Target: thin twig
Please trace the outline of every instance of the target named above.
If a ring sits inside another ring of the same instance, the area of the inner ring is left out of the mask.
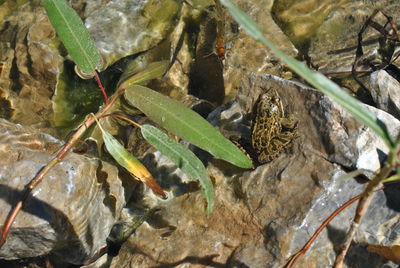
[[[290,268],[295,267],[296,262],[298,261],[301,256],[305,254],[305,253],[325,227],[342,211],[353,203],[361,198],[361,195],[357,195],[359,196],[354,197],[341,206],[328,217],[315,232],[313,235],[303,247],[302,249],[301,249],[292,256],[284,267],[286,268]]]
[[[342,205],[331,214],[321,225],[315,232],[313,235],[303,247],[303,248],[298,251],[294,254],[291,257],[284,267],[287,268],[291,268],[295,267],[296,263],[302,255],[304,255],[309,248],[322,231],[335,217],[345,209],[355,202],[359,200],[361,198],[362,194],[361,194],[352,198]],[[385,189],[383,185],[379,190]]]
[[[84,133],[96,120],[91,116],[86,118],[86,120],[71,137],[68,141],[51,161],[39,171],[36,175],[24,188],[24,193],[22,197],[18,203],[14,207],[10,212],[3,225],[0,241],[0,249],[6,241],[9,232],[14,221],[33,189],[42,181],[44,177],[50,170],[53,167],[63,159],[70,151],[74,145]],[[120,89],[116,92],[115,92],[112,98],[95,116],[100,117],[108,111],[119,96],[123,93],[125,89]]]

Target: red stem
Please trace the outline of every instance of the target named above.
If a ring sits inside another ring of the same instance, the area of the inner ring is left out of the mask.
[[[94,77],[97,83],[103,94],[105,101],[106,105],[110,104],[109,103],[109,100],[106,92],[102,84],[97,72],[95,70],[94,73]]]
[[[354,197],[341,206],[328,217],[315,232],[313,235],[303,247],[302,249],[301,249],[293,255],[292,256],[284,267],[287,268],[295,267],[295,265],[298,260],[301,256],[305,254],[305,253],[315,240],[325,227],[341,212],[356,201],[357,201],[361,198],[362,194],[361,194]],[[384,185],[380,189],[380,190],[384,189]]]

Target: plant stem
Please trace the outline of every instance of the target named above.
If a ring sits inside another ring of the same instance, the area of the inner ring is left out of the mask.
[[[6,241],[9,232],[14,221],[33,189],[43,180],[45,175],[58,163],[68,154],[74,145],[84,133],[95,121],[94,117],[88,116],[85,121],[72,136],[67,143],[64,144],[62,148],[52,160],[38,172],[34,178],[24,187],[24,194],[20,200],[10,212],[7,217],[4,223],[0,239],[0,249]],[[112,105],[117,99],[126,89],[120,89],[116,92],[115,92],[110,101],[106,100],[106,104],[96,115],[96,117],[100,117],[106,113],[110,109]]]
[[[106,92],[102,84],[97,72],[95,70],[94,72],[94,77],[98,85],[98,86],[101,90],[103,94],[105,101],[106,105],[109,104],[109,100]]]
[[[379,188],[380,184],[390,173],[393,169],[396,163],[397,155],[398,148],[396,148],[395,153],[393,152],[389,153],[388,159],[385,164],[385,165],[375,177],[369,182],[358,203],[355,215],[351,226],[346,236],[345,240],[336,257],[334,265],[334,268],[342,268],[345,257],[352,241],[355,233],[360,225],[361,219],[365,214],[372,199],[374,192]]]
[[[284,267],[286,268],[290,268],[295,267],[296,263],[301,256],[303,256],[308,249],[323,230],[336,216],[346,208],[361,198],[361,195],[357,195],[359,196],[354,197],[341,206],[328,217],[315,232],[313,235],[303,247],[291,257]]]
[[[105,114],[101,116],[101,118],[110,116],[112,117],[116,117],[126,121],[139,128],[141,128],[141,125],[134,121],[130,119],[125,116],[114,113],[110,113],[112,114]]]
[[[315,232],[313,235],[303,247],[303,248],[298,251],[294,254],[291,257],[284,267],[286,268],[290,268],[295,267],[296,263],[301,256],[303,256],[312,244],[323,230],[335,217],[345,209],[357,201],[362,197],[362,193],[352,198],[342,205],[331,214],[321,225]],[[378,189],[382,191],[385,187],[383,186]]]

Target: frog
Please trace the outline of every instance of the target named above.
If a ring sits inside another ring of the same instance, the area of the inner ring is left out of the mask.
[[[270,162],[276,158],[286,150],[288,146],[296,136],[298,121],[293,115],[286,115],[280,98],[276,90],[273,89],[261,94],[256,104],[254,117],[251,128],[251,145],[257,157],[257,161],[261,164]]]
[[[231,136],[229,139],[245,153],[249,158],[253,160],[254,164],[264,164],[270,162],[275,159],[284,152],[295,137],[296,137],[298,121],[293,115],[286,115],[282,102],[276,90],[272,89],[261,94],[257,100],[253,108],[253,116],[251,127],[251,136],[250,140],[237,136]]]

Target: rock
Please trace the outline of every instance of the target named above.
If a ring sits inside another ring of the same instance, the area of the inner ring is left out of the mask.
[[[310,65],[317,69],[321,72],[334,78],[342,87],[347,89],[365,103],[372,105],[373,101],[371,97],[371,93],[367,90],[369,82],[369,72],[372,72],[371,63],[378,69],[384,68],[391,59],[391,54],[390,41],[383,42],[383,35],[370,26],[363,32],[363,40],[362,44],[363,54],[356,69],[358,79],[363,83],[364,87],[360,86],[354,79],[351,74],[351,69],[356,57],[356,53],[358,42],[358,35],[367,19],[373,14],[374,10],[380,10],[391,16],[396,20],[400,15],[400,9],[399,4],[390,0],[378,1],[364,1],[358,0],[340,4],[325,14],[324,19],[321,23],[315,30],[313,35],[308,37],[304,42],[309,43],[307,53]],[[373,21],[381,25],[387,24],[387,20],[380,12],[374,17]],[[314,17],[305,14],[310,14],[310,10],[306,9],[303,17]],[[317,7],[315,10],[316,16],[320,15]],[[302,28],[301,24],[293,27]],[[318,0],[312,2],[320,4]],[[391,28],[387,26],[387,31]],[[332,3],[333,6],[337,5]]]
[[[225,27],[225,34],[224,38],[226,53],[224,64],[224,80],[226,100],[232,100],[239,88],[241,79],[250,72],[263,73],[269,73],[289,79],[291,77],[291,73],[285,66],[281,64],[278,58],[260,43],[254,40],[234,21],[229,12],[225,10],[223,19]],[[239,0],[234,3],[254,19],[267,39],[271,41],[286,53],[292,56],[296,56],[298,51],[275,22],[271,14],[271,11],[274,1],[268,0],[257,0],[243,1]]]
[[[354,1],[345,4],[330,11],[311,39],[309,52],[308,54],[312,63],[316,68],[324,71],[331,69],[347,66],[347,75],[351,70],[351,66],[354,62],[357,44],[357,36],[363,24],[373,11],[373,7],[363,4],[362,1]],[[366,40],[376,39],[379,33],[368,28],[363,37]],[[369,45],[362,48],[367,52],[378,46],[377,41],[368,43]]]
[[[106,239],[113,225],[119,217],[125,202],[125,193],[116,168],[105,162],[73,153],[69,153],[64,160],[55,166],[35,189],[21,212],[16,219],[6,242],[0,251],[0,258],[10,260],[40,256],[49,254],[57,256],[63,262],[75,264],[80,264],[91,257],[106,245]],[[0,224],[4,223],[12,205],[19,200],[24,187],[44,165],[48,163],[62,144],[59,140],[29,128],[0,119],[0,205],[2,209],[0,213]]]
[[[338,1],[325,0],[321,7],[321,1],[311,1],[310,6],[299,4],[294,6],[290,9],[283,9],[282,13],[289,24],[283,26],[291,37],[289,28],[298,28],[293,32],[300,32],[296,35],[306,35],[307,39],[302,42],[311,42],[308,53],[312,65],[318,69],[328,72],[333,72],[335,68],[337,72],[346,72],[348,73],[354,61],[357,45],[357,36],[366,20],[373,12],[376,9],[382,10],[394,18],[399,18],[400,7],[394,2],[390,0],[365,2],[360,0],[339,4]],[[370,54],[371,59],[377,56],[379,45],[378,38],[382,35],[371,27],[367,27],[363,35],[363,50],[365,54]],[[379,13],[373,20],[383,25],[386,23],[386,18]],[[314,16],[309,16],[310,12],[313,12]],[[312,32],[306,27],[313,28]],[[298,18],[293,20],[290,18]]]
[[[214,211],[208,218],[204,213],[204,200],[199,190],[199,184],[186,176],[164,156],[144,150],[144,162],[168,195],[168,200],[161,200],[144,186],[138,187],[128,207],[134,212],[138,208],[154,208],[158,209],[129,239],[122,247],[118,256],[111,260],[107,255],[98,260],[111,263],[111,267],[148,267],[152,266],[191,267],[225,266],[230,267],[281,267],[289,256],[301,248],[318,226],[339,206],[362,191],[363,185],[352,179],[340,180],[345,170],[360,168],[376,171],[387,152],[385,145],[373,132],[356,121],[337,105],[320,93],[301,84],[281,79],[271,75],[251,73],[271,72],[287,77],[291,74],[260,44],[249,38],[225,12],[225,41],[227,50],[224,70],[227,99],[236,98],[233,102],[221,106],[209,116],[209,120],[228,137],[234,134],[250,138],[251,111],[260,94],[274,87],[282,100],[286,112],[299,119],[297,136],[283,153],[272,161],[253,170],[242,170],[222,161],[205,157],[209,174],[215,185],[217,201]],[[98,161],[71,154],[62,165],[56,166],[64,179],[64,172],[71,172],[72,163],[85,161],[90,168],[76,164],[75,169],[81,168],[90,175],[82,181],[76,181],[75,191],[83,192],[91,201],[76,197],[68,203],[67,212],[60,212],[64,203],[58,207],[53,199],[67,200],[69,182],[58,179],[51,186],[58,189],[54,192],[37,188],[31,202],[42,205],[26,207],[34,212],[45,206],[46,212],[55,210],[55,219],[37,223],[42,230],[51,223],[48,234],[43,231],[39,235],[51,237],[42,244],[35,243],[36,254],[50,254],[62,257],[65,262],[80,264],[98,252],[119,214],[103,200],[115,192],[115,207],[122,207],[122,190],[110,182],[106,183],[102,170],[118,185],[116,170]],[[129,43],[140,40],[137,35],[127,39],[120,33],[129,32],[138,25],[146,25],[151,19],[125,7],[126,2],[144,8],[145,1],[123,1],[119,0],[100,5],[98,1],[90,1],[88,5],[100,7],[81,11],[90,17],[85,22],[105,55],[106,65],[126,55],[147,50],[168,35],[169,29],[157,31],[152,42],[146,43],[136,50]],[[398,240],[398,191],[390,189],[384,192],[378,192],[357,234],[347,260],[347,266],[376,267],[395,265],[363,249],[365,243],[390,245]],[[354,213],[354,207],[342,212],[320,236],[298,267],[323,267],[332,264],[335,252]],[[250,14],[261,26],[263,31],[290,54],[296,55],[297,51],[273,20],[270,11],[275,2],[268,0],[256,1],[237,1],[238,5]],[[7,157],[0,158],[0,174],[19,169],[9,165],[18,160],[33,168],[21,170],[19,177],[28,181],[51,156],[40,150],[43,142],[26,143],[26,151],[9,150]],[[311,41],[310,54],[312,63],[322,68],[329,65],[329,55],[326,51],[324,29],[328,29],[330,19],[343,17],[333,11],[318,29],[322,32]],[[168,74],[179,91],[185,92],[188,81],[186,76],[191,60],[188,44],[184,42],[185,53],[179,54],[173,68],[180,69],[178,75]],[[116,13],[105,11],[109,6],[138,19],[137,25],[127,21],[113,23],[111,33],[102,26]],[[383,111],[366,106],[388,125],[390,133],[395,137],[399,129],[399,121]],[[76,222],[99,212],[95,222],[89,222],[86,229]],[[42,138],[46,137],[13,125],[8,135],[18,131]],[[179,44],[184,21],[182,15],[175,34],[180,37],[170,42]],[[362,9],[350,9],[359,15],[360,23],[369,15]],[[67,220],[62,225],[58,220],[66,219],[73,207],[79,216]],[[23,139],[19,136],[4,145],[5,149]],[[54,193],[45,199],[48,204],[37,199],[46,193]],[[57,174],[56,168],[40,186]],[[117,52],[115,57],[107,54],[110,47]],[[42,210],[36,213],[46,219],[50,217]],[[79,200],[79,209],[87,208],[83,212],[74,206],[74,200]],[[147,1],[150,14],[153,1]],[[22,219],[32,215],[23,211]],[[11,203],[1,199],[5,208]],[[58,147],[60,142],[53,140],[54,147]],[[48,145],[51,153],[57,149]],[[351,15],[344,21],[353,21]],[[129,23],[133,27],[121,28]],[[351,52],[346,42],[345,50]],[[362,1],[351,1],[357,5]],[[9,191],[0,195],[6,197]],[[341,42],[329,41],[337,45]],[[104,179],[96,184],[98,178]],[[86,192],[95,185],[94,190]]]
[[[35,0],[18,5],[12,9],[12,13],[0,22],[0,59],[3,65],[0,77],[0,101],[2,104],[0,108],[0,114],[5,115],[6,118],[22,124],[34,126],[45,129],[50,132],[49,127],[53,114],[51,101],[59,75],[63,68],[62,63],[63,60],[56,48],[57,42],[55,32],[51,25],[43,8],[41,7],[40,2]]]
[[[225,93],[223,73],[223,66],[221,60],[218,55],[214,53],[216,45],[217,35],[217,21],[215,18],[215,13],[205,11],[200,20],[199,32],[197,37],[195,57],[190,69],[189,80],[189,94],[208,101],[216,105],[220,105],[224,102]]]
[[[298,136],[284,153],[270,163],[245,171],[218,160],[208,162],[207,171],[215,183],[216,203],[213,213],[208,217],[204,214],[203,198],[198,188],[189,187],[189,181],[178,169],[157,152],[147,157],[147,166],[169,194],[168,200],[161,200],[145,190],[143,200],[136,200],[135,206],[156,207],[160,210],[138,229],[122,247],[119,255],[112,260],[111,267],[185,266],[198,267],[220,266],[235,267],[282,267],[290,256],[302,247],[309,237],[332,212],[347,200],[362,192],[363,185],[352,179],[343,180],[339,177],[345,173],[341,167],[351,168],[366,167],[374,171],[379,167],[378,150],[387,151],[376,135],[351,118],[345,111],[322,94],[301,84],[289,81],[270,75],[253,73],[244,78],[236,100],[222,106],[210,114],[209,118],[227,137],[233,133],[250,136],[250,112],[260,93],[274,88],[278,92],[286,111],[298,119]],[[396,190],[391,194],[380,192],[376,195],[355,239],[355,243],[350,252],[348,263],[369,267],[375,267],[394,264],[364,250],[362,244],[379,241],[390,244],[398,240],[399,228],[393,225],[398,219],[397,213],[386,206],[384,202],[397,203]],[[343,235],[354,214],[354,207],[343,212],[321,235],[300,263],[298,267],[318,267],[331,265],[335,254],[335,249],[342,241]],[[388,126],[392,134],[399,130],[399,122],[386,113],[370,108],[380,119],[394,121]]]
[[[179,1],[170,0],[161,2],[154,0],[119,0],[117,1],[112,1],[95,9],[87,10],[85,24],[96,43],[98,49],[103,58],[104,63],[100,70],[103,70],[120,59],[127,56],[143,52],[155,46],[170,33],[174,21],[179,14],[180,8]]]
[[[373,72],[370,77],[371,90],[371,94],[378,108],[389,113],[398,119],[400,119],[400,83],[393,77],[383,70],[378,70],[380,71]]]
[[[301,84],[282,79],[268,75],[258,75],[252,74],[243,80],[242,88],[251,87],[251,91],[239,90],[238,104],[248,116],[262,89],[277,88],[282,90],[281,96],[284,102],[286,101],[289,113],[293,111],[295,117],[302,118],[307,114],[306,122],[313,122],[313,128],[307,126],[308,132],[304,135],[311,138],[312,147],[321,153],[326,154],[328,159],[332,162],[351,169],[356,168],[365,168],[375,172],[380,166],[380,162],[384,154],[389,151],[381,139],[374,134],[369,128],[363,126],[346,112],[343,108],[322,94]],[[390,115],[373,107],[366,105],[365,107],[376,114],[377,118],[386,124],[392,137],[395,137],[400,128],[399,121],[394,118]],[[268,79],[272,80],[266,86],[264,81]],[[296,105],[300,98],[302,105]],[[297,91],[301,91],[301,95],[295,95]],[[289,90],[285,88],[292,88],[296,90]],[[233,128],[231,125],[226,128]],[[248,123],[246,127],[250,127]]]

